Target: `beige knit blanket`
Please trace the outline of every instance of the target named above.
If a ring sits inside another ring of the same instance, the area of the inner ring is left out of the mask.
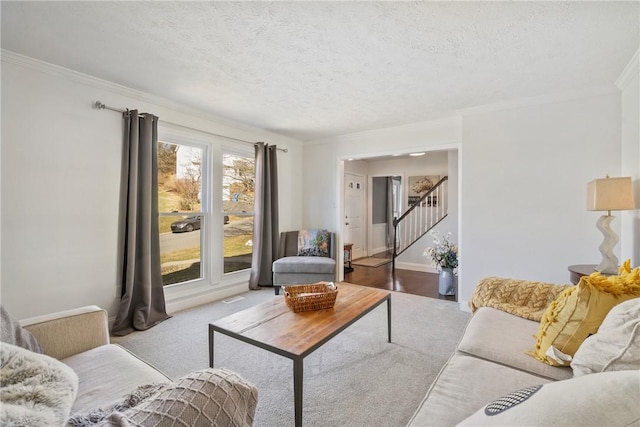
[[[560,293],[572,285],[557,285],[548,283],[495,277],[488,277],[479,282],[469,302],[469,306],[472,312],[481,307],[492,307],[523,318],[539,322],[550,303],[556,299]]]

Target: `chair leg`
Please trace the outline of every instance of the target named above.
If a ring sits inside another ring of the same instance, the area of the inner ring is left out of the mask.
[[[274,289],[275,295],[279,295],[280,293],[280,286],[276,286],[278,285],[274,286]]]

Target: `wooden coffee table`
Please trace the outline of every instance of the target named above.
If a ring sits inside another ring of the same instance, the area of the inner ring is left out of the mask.
[[[335,305],[332,309],[295,313],[288,308],[283,297],[274,297],[272,301],[266,302],[233,314],[209,324],[209,366],[214,368],[214,333],[218,332],[267,350],[293,360],[294,402],[295,426],[302,426],[303,386],[303,361],[305,357],[385,301],[387,302],[387,328],[388,342],[391,342],[391,294],[387,291],[345,283],[337,283],[338,293]]]

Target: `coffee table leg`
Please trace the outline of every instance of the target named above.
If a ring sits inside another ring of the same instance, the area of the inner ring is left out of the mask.
[[[214,331],[211,325],[209,327],[209,367],[212,368],[214,367]]]
[[[391,343],[391,298],[387,299],[387,305],[388,323],[388,342]]]
[[[293,371],[294,389],[294,401],[295,423],[295,427],[302,427],[302,420],[303,398],[303,358],[294,358],[293,361],[294,373]]]

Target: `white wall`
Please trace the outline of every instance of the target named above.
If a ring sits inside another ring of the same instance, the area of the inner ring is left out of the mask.
[[[460,165],[459,201],[460,237],[459,300],[463,308],[481,277],[502,276],[562,283],[569,282],[568,265],[599,262],[598,246],[603,238],[595,226],[599,213],[586,211],[586,183],[597,177],[621,174],[620,95],[612,88],[558,97],[549,97],[463,111],[461,122],[452,119],[326,139],[304,149],[303,222],[305,226],[322,226],[335,228],[338,222],[337,211],[340,207],[340,160],[352,157],[368,157],[402,151],[434,150],[459,148],[457,159],[451,161]]]
[[[486,276],[501,276],[561,283],[569,283],[568,265],[595,263],[601,261],[598,247],[603,237],[594,225],[600,213],[586,211],[586,184],[594,178],[620,175],[620,96],[612,90],[611,94],[468,114],[463,117],[462,171],[461,278],[459,300],[468,300],[478,280]],[[616,220],[613,225],[619,232],[620,224]]]
[[[631,176],[634,184],[634,197],[637,209],[633,211],[624,211],[616,214],[620,218],[622,234],[620,238],[621,256],[620,262],[631,258],[631,266],[640,266],[640,103],[639,99],[640,93],[640,51],[635,54],[616,83],[621,92],[621,134],[622,150],[621,157],[622,165],[621,176]]]
[[[2,167],[1,171],[2,235],[2,303],[16,316],[21,318],[89,304],[100,305],[114,315],[118,302],[115,296],[118,288],[117,253],[118,211],[121,162],[122,122],[120,113],[92,110],[93,101],[100,100],[110,106],[134,108],[153,113],[164,120],[231,137],[253,141],[262,140],[289,149],[289,154],[279,153],[281,229],[295,229],[301,226],[301,180],[290,178],[301,176],[302,151],[299,143],[270,133],[219,120],[207,120],[204,116],[161,99],[7,52],[2,53]]]
[[[289,153],[279,157],[281,228],[322,227],[339,230],[342,196],[343,161],[350,157],[366,157],[412,151],[457,149],[460,163],[460,230],[461,262],[459,298],[464,305],[481,276],[499,275],[567,283],[569,264],[598,262],[601,236],[595,227],[598,213],[585,211],[586,183],[599,176],[629,173],[638,185],[638,72],[619,94],[609,94],[488,111],[465,112],[459,117],[326,139],[303,148],[295,141],[218,119],[212,121],[164,100],[41,63],[2,52],[2,95],[1,198],[2,264],[0,278],[2,301],[18,318],[89,304],[101,305],[113,313],[117,304],[116,237],[122,130],[119,114],[90,108],[97,98],[111,106],[137,108],[169,121],[240,139],[263,140],[289,149]],[[621,240],[625,252],[639,256],[637,211],[634,221],[622,227]],[[614,221],[614,228],[621,229],[620,221]]]

